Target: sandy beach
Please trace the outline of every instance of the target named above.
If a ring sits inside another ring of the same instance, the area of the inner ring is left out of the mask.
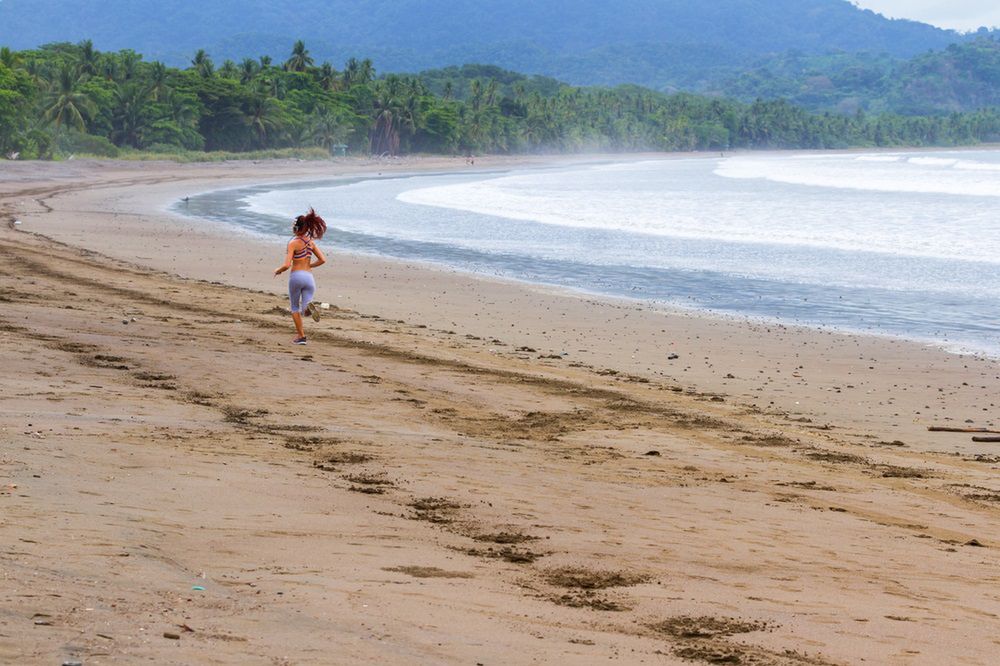
[[[463,158],[372,161],[193,164],[94,162],[0,163],[0,663],[458,663],[991,664],[997,652],[1000,443],[973,442],[969,434],[928,432],[929,425],[999,429],[1000,362],[901,341],[691,314],[339,251],[328,242],[329,264],[317,270],[318,298],[333,305],[320,323],[307,322],[310,345],[294,347],[283,278],[272,278],[284,246],[167,212],[181,198],[220,188],[357,175],[469,169]],[[493,169],[536,162],[482,158],[474,168]]]

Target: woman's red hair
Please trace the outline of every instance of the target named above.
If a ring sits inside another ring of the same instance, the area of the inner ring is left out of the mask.
[[[312,239],[318,240],[325,234],[327,227],[326,223],[320,216],[315,213],[314,209],[310,208],[308,213],[297,217],[295,223],[295,229],[297,233],[305,231]]]

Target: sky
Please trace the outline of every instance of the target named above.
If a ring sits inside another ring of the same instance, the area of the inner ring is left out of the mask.
[[[964,31],[974,30],[981,26],[1000,27],[1000,3],[996,0],[854,0],[854,4],[865,9],[870,9],[891,18],[905,18],[932,24],[936,26]]]

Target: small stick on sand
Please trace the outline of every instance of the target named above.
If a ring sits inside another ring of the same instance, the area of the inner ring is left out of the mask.
[[[950,432],[973,433],[995,433],[1000,434],[1000,430],[993,430],[985,428],[973,427],[975,428],[963,427],[933,426],[929,426],[927,430],[934,432]]]
[[[976,436],[972,437],[972,442],[1000,442],[1000,436]]]

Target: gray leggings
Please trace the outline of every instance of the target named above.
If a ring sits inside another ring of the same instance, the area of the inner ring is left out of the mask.
[[[315,291],[315,281],[313,275],[310,271],[302,270],[290,272],[288,287],[291,313],[301,313],[308,304],[312,301]]]

